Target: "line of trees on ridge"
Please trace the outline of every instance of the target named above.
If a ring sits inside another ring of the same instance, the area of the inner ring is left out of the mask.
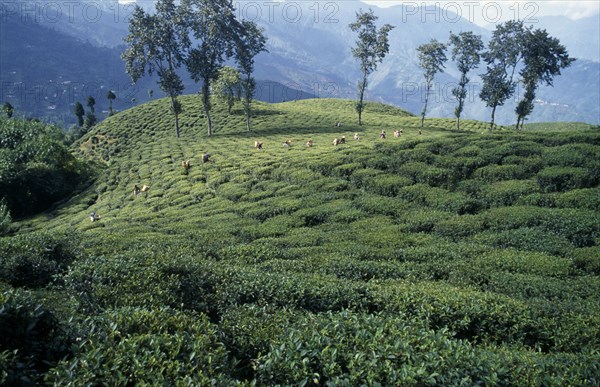
[[[210,92],[212,83],[216,81],[227,59],[234,59],[239,73],[241,94],[245,113],[247,130],[251,131],[251,102],[256,85],[253,75],[255,56],[265,50],[266,40],[261,29],[253,22],[236,20],[233,4],[230,0],[182,0],[178,6],[174,0],[159,0],[156,4],[156,12],[151,15],[138,6],[135,7],[129,25],[129,33],[125,39],[127,46],[122,55],[127,71],[135,84],[143,75],[157,73],[159,88],[169,96],[175,120],[176,137],[180,135],[179,118],[182,108],[177,98],[183,92],[184,86],[177,70],[184,65],[193,81],[202,83],[200,92],[202,105],[207,122],[208,136],[213,132],[211,117]]]
[[[525,119],[533,112],[536,89],[540,85],[552,86],[554,77],[560,74],[560,70],[570,66],[575,59],[570,57],[564,45],[556,38],[550,36],[546,30],[525,26],[523,21],[513,20],[497,25],[485,51],[481,36],[468,31],[455,34],[451,32],[448,44],[434,39],[417,47],[419,64],[423,71],[426,89],[424,105],[421,114],[421,128],[423,128],[426,115],[429,96],[435,75],[443,71],[447,60],[446,50],[451,47],[451,58],[456,64],[461,75],[458,85],[451,91],[457,102],[454,113],[456,120],[456,128],[460,129],[460,120],[464,107],[467,94],[468,74],[479,66],[482,59],[486,65],[486,73],[481,75],[483,82],[479,97],[491,109],[490,132],[494,127],[496,109],[504,104],[515,92],[517,86],[520,82],[524,87],[525,92],[515,108],[517,130],[522,129]],[[362,76],[358,84],[358,100],[356,104],[356,110],[358,114],[358,124],[362,125],[363,100],[367,84],[367,76],[375,71],[389,51],[388,34],[395,27],[385,23],[378,31],[375,24],[378,17],[370,10],[364,13],[361,9],[356,15],[356,21],[348,27],[359,35],[351,54],[360,61]]]

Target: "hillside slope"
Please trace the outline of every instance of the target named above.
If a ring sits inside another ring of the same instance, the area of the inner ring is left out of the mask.
[[[52,288],[38,288],[40,302],[58,318],[77,345],[46,373],[46,381],[105,384],[134,383],[260,384],[406,385],[511,384],[592,385],[600,381],[600,335],[600,260],[600,132],[595,128],[523,133],[501,130],[493,134],[483,133],[486,123],[465,122],[465,131],[454,131],[452,119],[429,119],[421,135],[418,130],[419,118],[387,105],[367,104],[362,128],[356,127],[352,100],[307,100],[270,105],[257,102],[253,133],[245,133],[243,114],[238,106],[230,116],[216,100],[214,106],[215,135],[206,137],[198,96],[183,96],[182,137],[176,140],[166,100],[158,100],[108,118],[76,144],[76,151],[99,162],[103,169],[94,185],[56,210],[18,225],[30,235],[58,235],[77,248],[67,269],[53,266]],[[0,241],[0,252],[11,252],[11,243],[32,243],[23,236]],[[149,185],[149,191],[133,196],[133,185]],[[347,142],[334,147],[331,140],[343,136]],[[90,223],[89,212],[95,211],[101,219]],[[253,149],[255,140],[265,142],[262,150]],[[203,165],[201,156],[208,151],[211,161]],[[187,174],[180,164],[190,159]],[[395,139],[392,131],[402,129],[403,134]],[[383,129],[388,138],[378,138]]]

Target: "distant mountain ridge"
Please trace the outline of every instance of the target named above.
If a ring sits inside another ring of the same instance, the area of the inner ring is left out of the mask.
[[[347,25],[355,19],[356,10],[372,8],[379,17],[379,24],[389,23],[397,27],[390,33],[390,53],[369,80],[367,99],[394,104],[418,115],[422,106],[424,88],[415,48],[433,38],[446,42],[450,32],[473,31],[488,40],[492,31],[473,24],[445,8],[445,17],[436,22],[431,16],[425,23],[418,17],[407,17],[402,6],[381,9],[359,2],[282,2],[274,3],[236,2],[238,15],[256,21],[265,29],[269,52],[257,56],[255,77],[263,81],[256,98],[272,102],[311,97],[355,98],[359,69],[350,52],[356,38]],[[148,89],[158,90],[155,81],[146,77],[136,86],[131,85],[119,56],[123,49],[122,40],[127,31],[127,22],[134,5],[115,2],[82,2],[60,16],[35,18],[31,10],[21,14],[15,9],[4,9],[0,55],[2,67],[0,101],[10,100],[11,96],[7,91],[18,82],[48,86],[48,80],[31,74],[53,74],[53,79],[67,76],[59,72],[78,67],[85,84],[119,85],[128,97],[120,101],[119,109],[149,100]],[[600,66],[598,50],[590,49],[598,46],[598,18],[589,18],[573,21],[565,17],[543,17],[533,26],[546,28],[566,46],[572,56],[581,58],[554,80],[554,88],[541,86],[538,91],[536,107],[528,122],[553,121],[582,121],[600,125]],[[428,114],[432,116],[452,117],[455,103],[450,91],[457,82],[458,75],[453,63],[448,62],[446,72],[437,77]],[[15,57],[24,53],[18,45],[37,35],[27,30],[50,27],[55,37],[46,41],[44,49],[63,57],[64,64],[49,71],[45,63],[23,56],[20,60]],[[477,98],[481,82],[478,75],[486,71],[482,63],[471,75],[471,86],[464,117],[482,120],[488,120],[490,110]],[[24,105],[25,110],[34,110],[35,114],[55,112],[62,109],[64,118],[69,120],[71,113],[60,106],[48,111],[53,105],[43,102]],[[497,111],[497,121],[502,124],[511,124],[514,120],[514,107],[517,96]],[[76,42],[53,48],[52,40],[61,41],[66,34]],[[187,93],[196,93],[199,87],[186,77]],[[152,1],[141,2],[146,9],[152,9]],[[20,66],[28,69],[16,78]],[[442,12],[438,9],[429,7],[427,13]],[[103,70],[95,66],[100,62],[105,63]],[[23,39],[7,44],[8,39]],[[85,55],[75,54],[85,51]]]

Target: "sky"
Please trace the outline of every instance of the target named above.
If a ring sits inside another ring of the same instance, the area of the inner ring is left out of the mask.
[[[366,3],[383,8],[400,4],[406,17],[432,18],[436,16],[442,18],[452,18],[455,13],[474,23],[483,26],[512,19],[519,19],[534,23],[536,17],[551,16],[566,16],[575,20],[585,17],[600,16],[600,1],[596,0],[553,1],[541,0],[526,1],[510,0],[483,1],[473,0],[438,0],[434,1],[428,0],[401,1],[397,0],[362,0]],[[422,14],[416,9],[423,4],[430,5],[437,5],[440,9],[438,15],[430,14]]]

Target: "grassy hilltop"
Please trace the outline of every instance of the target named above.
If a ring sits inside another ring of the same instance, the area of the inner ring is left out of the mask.
[[[424,385],[514,384],[519,385],[594,385],[600,380],[600,130],[582,125],[521,133],[503,130],[488,135],[485,122],[463,121],[463,130],[457,132],[451,119],[428,119],[421,136],[418,127],[420,119],[394,107],[372,103],[366,105],[363,127],[357,128],[352,100],[306,100],[270,105],[256,102],[252,133],[245,132],[243,113],[236,109],[231,116],[216,100],[213,113],[216,133],[208,139],[198,96],[182,97],[181,138],[177,139],[166,100],[154,101],[108,118],[75,145],[75,152],[98,163],[99,175],[92,186],[46,214],[20,222],[21,235],[0,240],[0,249],[7,257],[0,272],[6,289],[0,296],[9,311],[33,309],[39,302],[53,325],[26,345],[44,345],[51,366],[30,367],[45,374],[46,381],[122,385],[129,383],[241,384]],[[0,366],[9,367],[28,355],[0,352]],[[41,257],[45,260],[32,271],[14,271]],[[148,192],[133,196],[133,185],[150,187]],[[332,138],[346,136],[346,144],[333,147]],[[192,167],[186,174],[180,163],[189,159]],[[90,223],[89,212],[99,213],[100,221]],[[253,148],[255,140],[265,142],[262,152]],[[211,162],[202,164],[202,154],[210,152]],[[404,130],[400,139],[392,136],[395,129]],[[38,321],[40,314],[21,317]],[[290,149],[281,145],[291,139]]]

